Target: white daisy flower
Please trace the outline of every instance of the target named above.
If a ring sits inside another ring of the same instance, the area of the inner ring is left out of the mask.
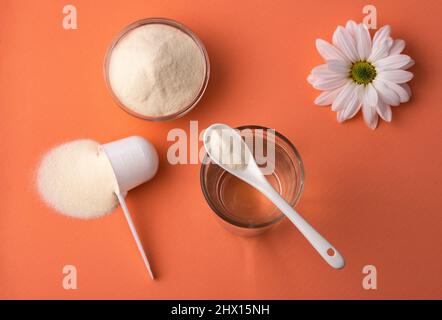
[[[345,28],[339,25],[333,35],[332,44],[320,39],[316,39],[317,50],[324,59],[326,63],[314,68],[308,78],[308,82],[316,89],[323,91],[315,100],[315,104],[323,106],[331,105],[332,110],[337,112],[337,119],[339,123],[352,118],[362,108],[363,117],[366,123],[370,128],[375,129],[378,124],[378,115],[385,121],[390,122],[392,117],[391,106],[396,106],[409,100],[411,96],[411,90],[407,83],[413,78],[413,74],[406,70],[414,65],[414,61],[407,55],[401,54],[405,47],[405,40],[393,40],[390,36],[391,28],[387,25],[378,30],[372,40],[368,28],[363,24],[357,24],[353,21],[348,21]]]

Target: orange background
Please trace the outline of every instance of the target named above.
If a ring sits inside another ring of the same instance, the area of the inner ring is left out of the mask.
[[[442,1],[371,1],[378,9],[378,25],[391,24],[395,38],[407,40],[406,52],[415,59],[412,101],[393,109],[392,124],[381,123],[376,132],[366,128],[360,114],[344,124],[338,124],[331,109],[312,105],[317,92],[305,81],[309,71],[322,61],[313,44],[318,37],[330,40],[335,27],[351,18],[362,22],[362,8],[370,1],[236,1],[161,1],[72,1],[78,11],[78,30],[63,30],[62,25],[62,8],[68,1],[2,1],[0,5],[0,175],[0,298],[126,298],[145,299],[180,298],[341,298],[370,299],[393,298],[442,298],[441,217],[442,151],[441,62],[442,44],[439,40]],[[346,256],[347,266],[340,272],[327,266],[287,220],[275,230],[261,237],[246,239],[232,236],[219,225],[200,192],[199,165],[168,165],[165,155],[171,143],[166,141],[167,131],[177,127],[189,131],[189,120],[199,120],[200,131],[215,121],[234,125],[257,124],[275,128],[294,142],[303,156],[306,172],[305,192],[297,209]],[[126,25],[137,19],[160,16],[178,20],[193,29],[206,45],[212,64],[211,80],[203,100],[191,113],[176,121],[161,123],[146,122],[128,115],[115,104],[105,86],[102,68],[104,54],[113,37]],[[130,192],[127,199],[158,278],[155,282],[149,280],[120,208],[107,217],[91,221],[77,220],[60,215],[43,205],[35,191],[33,179],[40,156],[56,144],[79,138],[91,138],[104,143],[135,134],[151,139],[160,152],[161,168],[154,180]],[[376,265],[378,272],[378,290],[367,291],[362,288],[362,267],[368,264]],[[62,267],[69,264],[76,265],[78,272],[78,290],[62,289]]]

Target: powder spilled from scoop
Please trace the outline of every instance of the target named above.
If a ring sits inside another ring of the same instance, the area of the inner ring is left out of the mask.
[[[124,197],[129,190],[150,179],[155,175],[158,168],[158,155],[153,145],[141,137],[133,136],[102,145],[92,140],[77,140],[66,143],[52,149],[43,157],[37,175],[37,184],[38,190],[45,203],[60,213],[73,217],[85,219],[100,217],[110,212],[120,203],[131,232],[149,275],[154,279],[154,275],[124,199]]]
[[[110,163],[105,153],[100,150],[100,144],[92,140],[84,139],[69,142],[58,146],[49,151],[43,158],[37,171],[37,186],[39,193],[46,204],[62,214],[76,218],[87,219],[101,217],[115,209],[118,204],[118,200],[115,194],[118,185]]]

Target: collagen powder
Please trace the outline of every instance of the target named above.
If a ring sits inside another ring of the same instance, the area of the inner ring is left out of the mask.
[[[210,145],[211,154],[215,161],[219,163],[227,166],[233,169],[246,169],[248,162],[246,155],[246,145],[243,141],[241,137],[231,130],[219,129],[213,129],[210,136],[209,147]]]
[[[151,117],[171,115],[185,109],[194,101],[204,84],[206,67],[204,54],[193,38],[177,28],[163,24],[146,24],[130,31],[119,40],[112,50],[108,59],[108,80],[112,90],[120,102],[127,108],[138,114]]]
[[[37,184],[38,190],[42,198],[49,206],[66,215],[74,217],[86,219],[98,217],[110,212],[117,206],[118,202],[117,198],[114,192],[117,188],[117,182],[112,168],[110,162],[98,143],[91,140],[78,140],[63,144],[49,151],[43,158],[39,167],[37,177]]]

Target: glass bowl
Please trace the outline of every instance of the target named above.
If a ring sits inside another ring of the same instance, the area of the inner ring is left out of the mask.
[[[253,236],[258,235],[276,226],[285,216],[266,198],[251,186],[232,175],[211,161],[206,153],[200,172],[200,181],[203,194],[210,207],[219,219],[220,223],[229,231],[239,236]],[[252,125],[237,128],[253,153],[258,164],[268,180],[272,185],[293,208],[298,202],[303,190],[304,180],[304,170],[302,161],[299,153],[291,142],[281,134],[269,128]],[[274,149],[274,158],[269,156],[272,145]]]
[[[164,18],[147,18],[135,22],[129,25],[120,32],[115,38],[111,44],[105,56],[104,67],[104,74],[106,85],[116,103],[126,112],[141,119],[152,121],[162,121],[173,120],[182,117],[193,109],[201,99],[207,87],[210,75],[210,64],[207,52],[201,40],[188,28],[182,24],[173,20]],[[205,73],[203,81],[198,92],[192,101],[186,106],[175,113],[162,116],[147,116],[136,112],[123,104],[115,94],[110,84],[109,77],[109,63],[113,50],[120,40],[126,36],[130,31],[148,24],[161,24],[173,27],[183,32],[192,38],[200,50],[205,62]]]

